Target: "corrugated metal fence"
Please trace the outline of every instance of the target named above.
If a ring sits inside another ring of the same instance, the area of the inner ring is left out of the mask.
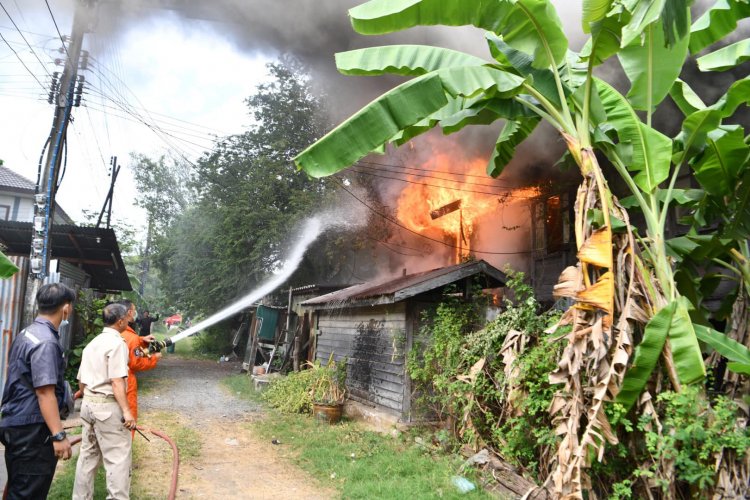
[[[0,280],[0,388],[4,387],[8,356],[11,344],[15,334],[20,329],[24,305],[26,284],[28,273],[28,257],[9,257],[20,270],[11,279]]]

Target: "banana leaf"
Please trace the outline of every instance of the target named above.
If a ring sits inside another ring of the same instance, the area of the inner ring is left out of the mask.
[[[666,47],[663,29],[657,22],[645,28],[643,41],[639,38],[634,40],[631,44],[621,50],[618,55],[623,68],[631,83],[631,87],[627,95],[634,109],[653,112],[657,106],[667,95],[681,71],[688,51],[689,36],[685,36],[679,39],[670,47]]]
[[[680,40],[684,38],[689,38],[691,18],[690,13],[690,5],[694,0],[667,0],[661,15],[662,27],[665,37],[665,41],[668,47],[672,47]]]
[[[731,238],[738,240],[745,240],[750,239],[750,170],[747,170],[743,176],[735,191],[730,209],[728,211],[730,214],[730,219],[726,226],[723,235],[724,237]]]
[[[689,48],[692,54],[696,53],[721,39],[736,29],[738,21],[745,18],[750,17],[750,3],[745,0],[719,0],[692,25]]]
[[[462,97],[468,98],[484,94],[501,98],[508,98],[520,92],[524,79],[490,67],[476,66],[444,69],[426,74],[398,86],[370,103],[298,155],[295,159],[296,164],[314,177],[330,175],[350,165],[385,144],[400,132],[416,124],[449,104],[449,98]]]
[[[560,20],[551,2],[544,0],[499,0],[491,2],[479,0],[372,0],[351,9],[349,13],[353,28],[361,34],[373,35],[390,33],[414,27],[435,25],[456,26],[472,25],[498,34],[510,45],[533,56],[535,68],[540,69],[558,65],[564,58],[568,45]]]
[[[745,142],[744,130],[740,127],[734,126],[729,130],[718,128],[713,130],[707,134],[706,148],[702,155],[691,165],[698,181],[705,191],[714,196],[724,196],[733,193],[738,181],[738,177],[741,168],[747,161],[750,156],[750,148]]]
[[[750,364],[739,363],[735,362],[731,362],[727,364],[727,368],[731,371],[737,373],[746,375],[750,375]]]
[[[631,17],[629,21],[622,29],[621,47],[624,48],[630,45],[636,38],[640,38],[646,27],[654,23],[660,19],[665,6],[666,0],[629,0],[622,3],[631,14]]]
[[[530,117],[528,118],[508,121],[504,126],[497,140],[487,167],[487,173],[493,177],[498,177],[502,172],[504,168],[512,159],[515,153],[515,148],[531,134],[540,121],[539,117]]]
[[[750,349],[729,337],[723,333],[719,332],[712,328],[705,326],[696,324],[694,326],[697,337],[700,341],[705,343],[727,359],[728,361],[750,365]]]
[[[5,279],[9,278],[15,274],[19,269],[4,253],[0,252],[0,279]]]
[[[686,385],[698,382],[705,378],[706,372],[702,354],[690,315],[689,310],[692,306],[686,297],[678,297],[673,322],[668,334],[672,351],[672,355],[678,377],[681,384]]]
[[[583,61],[591,61],[594,66],[601,64],[619,51],[621,39],[622,21],[619,15],[612,15],[592,24],[591,31],[592,35],[584,45],[580,52],[580,56]]]
[[[624,406],[627,411],[637,400],[651,376],[661,354],[668,335],[669,330],[672,324],[677,304],[676,302],[672,302],[657,312],[646,325],[641,342],[636,346],[632,364],[624,376],[621,388],[615,401]]]
[[[561,106],[556,84],[552,71],[548,69],[534,69],[532,57],[524,52],[518,51],[506,43],[495,34],[489,32],[485,34],[492,57],[502,65],[511,68],[521,76],[530,78],[533,87],[557,107]]]
[[[706,108],[705,104],[702,100],[688,84],[682,80],[678,78],[673,84],[669,92],[672,99],[685,116],[688,116],[702,109]]]
[[[708,71],[724,71],[732,68],[750,59],[750,39],[745,39],[722,48],[698,58],[697,62],[700,70],[705,72]]]
[[[681,384],[692,384],[705,378],[705,368],[693,324],[688,313],[689,301],[684,297],[680,297],[657,312],[645,327],[642,341],[636,347],[632,365],[625,374],[621,389],[616,398],[616,402],[628,409],[635,403],[652,374],[667,339],[669,339],[676,371]]]
[[[617,147],[620,156],[631,171],[635,172],[634,181],[644,192],[650,192],[657,188],[660,183],[666,179],[669,173],[672,151],[672,141],[661,133],[641,122],[633,109],[625,98],[618,91],[602,80],[595,79],[595,84],[605,111],[607,115],[607,123],[616,130],[619,140]]]
[[[609,10],[612,2],[612,0],[583,0],[582,11],[582,28],[584,33],[591,33],[591,24],[599,21],[605,17]]]
[[[408,76],[419,76],[436,70],[453,67],[472,66],[480,66],[489,62],[477,57],[458,51],[436,47],[417,45],[394,45],[390,46],[374,47],[337,53],[335,57],[337,69],[344,75],[365,76],[388,74],[394,74]]]

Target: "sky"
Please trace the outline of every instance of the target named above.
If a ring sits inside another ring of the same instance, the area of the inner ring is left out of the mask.
[[[212,145],[213,136],[240,133],[251,122],[243,101],[267,76],[265,64],[276,55],[271,51],[241,51],[228,39],[219,35],[220,27],[211,22],[180,18],[170,11],[152,11],[141,20],[114,34],[88,33],[84,39],[84,46],[93,56],[88,70],[80,72],[86,77],[85,95],[81,107],[73,109],[73,123],[69,126],[67,169],[58,193],[58,203],[76,222],[82,222],[84,210],[100,212],[109,188],[109,160],[116,155],[121,166],[113,204],[113,219],[144,230],[146,214],[132,203],[137,194],[130,167],[130,154],[134,152],[157,157],[165,153],[194,161]],[[44,0],[0,0],[7,13],[0,9],[0,32],[18,56],[0,39],[0,156],[5,166],[35,182],[40,153],[51,128],[54,110],[31,73],[45,86],[49,86],[51,72],[63,70],[53,60],[63,56],[58,51],[62,44]],[[67,36],[72,26],[72,1],[49,0],[49,5],[60,32]],[[162,129],[158,134],[138,120]],[[23,59],[30,72],[18,60]]]
[[[135,191],[129,155],[134,152],[156,157],[166,154],[195,161],[212,144],[213,136],[240,133],[251,122],[244,101],[267,76],[265,65],[284,51],[295,53],[311,66],[313,78],[338,99],[335,119],[342,119],[394,84],[390,79],[357,79],[336,74],[333,53],[363,46],[405,42],[440,45],[486,56],[487,49],[480,30],[472,28],[421,28],[383,37],[365,37],[352,32],[346,12],[362,0],[219,0],[209,3],[193,0],[163,2],[181,6],[181,12],[147,7],[160,0],[99,0],[100,4],[118,7],[120,12],[100,11],[98,26],[84,37],[84,48],[92,53],[89,69],[81,73],[87,78],[83,106],[74,109],[68,136],[68,166],[58,194],[58,203],[75,221],[82,222],[84,210],[99,213],[109,188],[109,158],[116,155],[122,168],[118,177],[112,217],[145,233],[145,213],[134,205]],[[71,31],[74,0],[0,0],[0,32],[8,43],[0,41],[0,158],[6,166],[34,181],[41,149],[49,133],[54,109],[45,99],[52,72],[63,70],[54,60],[63,56],[55,22],[64,36]],[[580,45],[580,28],[576,13],[580,11],[580,0],[554,0],[573,46]]]

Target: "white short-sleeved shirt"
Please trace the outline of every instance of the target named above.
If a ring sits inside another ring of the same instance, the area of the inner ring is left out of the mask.
[[[105,327],[102,332],[98,335],[84,348],[77,379],[86,386],[85,394],[103,396],[113,396],[111,379],[127,377],[128,369],[128,348],[118,331],[109,327]]]

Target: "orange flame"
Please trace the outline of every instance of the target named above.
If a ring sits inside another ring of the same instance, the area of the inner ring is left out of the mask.
[[[426,161],[409,164],[418,174],[409,172],[408,178],[415,184],[408,184],[399,195],[396,215],[400,222],[413,231],[433,237],[441,237],[448,244],[455,247],[454,258],[456,263],[471,254],[472,237],[477,229],[477,223],[482,217],[498,210],[502,204],[531,198],[539,195],[539,187],[516,188],[511,190],[487,175],[485,169],[488,159],[479,157],[465,158],[462,152],[453,152],[437,151]],[[433,219],[431,212],[452,203],[460,199],[460,209]]]

